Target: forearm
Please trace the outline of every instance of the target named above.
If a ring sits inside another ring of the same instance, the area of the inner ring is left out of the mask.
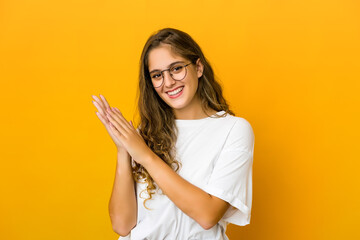
[[[132,172],[130,160],[130,155],[125,151],[118,151],[117,154],[117,162],[114,183],[112,192],[111,197],[109,203],[109,213],[114,231],[121,235],[126,235],[136,224],[136,218],[137,210],[135,188],[135,184],[132,176]]]
[[[146,163],[145,167],[154,180],[168,197],[179,209],[199,223],[202,227],[207,229],[213,226],[222,216],[226,209],[224,207],[228,205],[224,205],[220,212],[219,208],[215,207],[213,197],[209,194],[184,179],[175,172],[155,154],[153,154]]]

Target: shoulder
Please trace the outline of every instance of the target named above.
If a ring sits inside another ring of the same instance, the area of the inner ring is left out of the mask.
[[[231,129],[229,133],[227,141],[229,146],[233,148],[239,149],[240,148],[244,151],[248,151],[252,152],[253,151],[254,139],[255,139],[254,132],[252,126],[249,121],[244,118],[230,115],[228,119],[231,119],[232,125]]]
[[[253,130],[252,126],[248,120],[244,118],[231,115],[227,115],[226,118],[228,122],[231,126],[231,133],[232,131],[235,135],[236,134],[253,135]]]
[[[240,117],[233,116],[234,120],[235,118],[234,128],[233,126],[233,131],[239,131],[244,132],[249,134],[253,134],[253,129],[249,121],[244,118]]]

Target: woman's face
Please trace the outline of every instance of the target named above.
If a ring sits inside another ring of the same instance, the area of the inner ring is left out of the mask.
[[[159,96],[176,112],[174,113],[188,114],[187,111],[197,111],[201,107],[200,102],[196,94],[198,86],[198,78],[202,76],[203,66],[198,58],[196,65],[191,64],[186,67],[186,74],[185,78],[179,81],[172,79],[168,70],[163,72],[164,80],[163,84],[159,88],[154,88]],[[166,44],[164,44],[151,50],[148,55],[149,71],[157,70],[161,71],[170,67],[172,63],[180,61],[184,64],[190,63],[190,61],[172,52],[170,46]],[[180,89],[183,89],[179,92],[176,92]]]

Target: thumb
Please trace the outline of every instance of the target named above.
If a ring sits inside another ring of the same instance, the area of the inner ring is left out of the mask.
[[[129,121],[129,122],[134,129],[134,126],[132,122],[133,121]]]
[[[140,136],[141,136],[138,129],[135,129],[134,125],[133,127],[133,122],[131,121],[129,121],[131,125],[136,131]]]

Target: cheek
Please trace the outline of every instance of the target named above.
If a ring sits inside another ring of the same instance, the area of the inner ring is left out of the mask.
[[[194,76],[190,76],[193,78],[189,79],[188,84],[191,85],[192,90],[195,92],[197,91],[198,85],[198,80],[196,75]]]
[[[162,92],[162,87],[158,88],[153,88],[153,89],[156,93],[157,94],[160,96]]]
[[[166,100],[164,95],[162,95],[167,93],[163,93],[160,87],[159,89],[155,88],[155,89],[156,93],[159,97],[165,101]]]

